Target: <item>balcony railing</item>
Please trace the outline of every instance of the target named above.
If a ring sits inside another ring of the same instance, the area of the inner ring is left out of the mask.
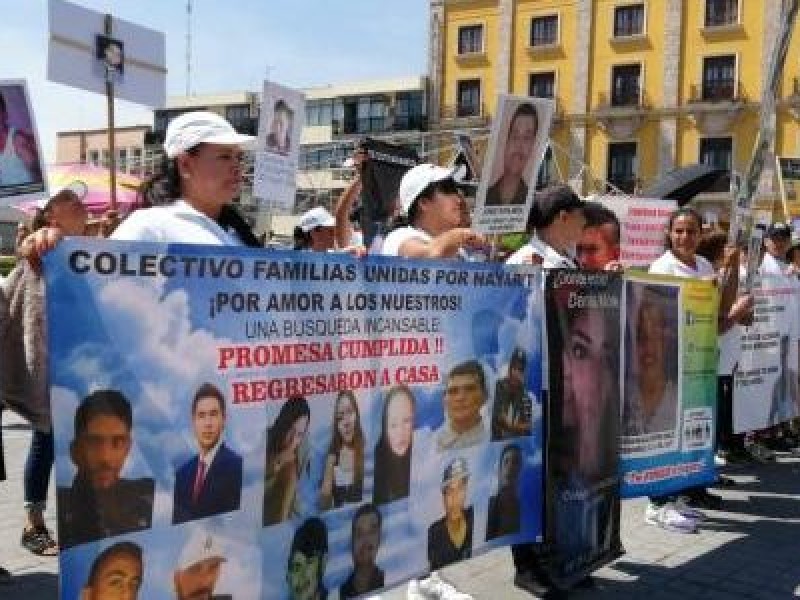
[[[476,118],[481,118],[486,116],[486,109],[483,103],[477,104],[464,104],[443,106],[441,112],[441,119],[453,119]]]
[[[623,90],[617,92],[612,92],[610,96],[605,92],[598,93],[598,108],[602,110],[615,109],[646,109],[648,105],[646,98],[646,94],[637,87]]]
[[[721,102],[730,101],[735,102],[744,100],[745,96],[743,86],[741,82],[733,80],[715,80],[711,81],[707,81],[701,84],[692,85],[691,96],[691,102]]]
[[[728,0],[723,6],[718,8],[712,4],[708,5],[705,20],[705,27],[722,27],[738,24],[738,0]]]

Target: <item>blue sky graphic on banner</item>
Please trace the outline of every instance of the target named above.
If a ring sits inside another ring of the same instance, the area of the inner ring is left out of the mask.
[[[203,563],[213,572],[214,594],[234,594],[236,598],[283,598],[312,580],[335,596],[362,593],[349,578],[356,566],[376,590],[437,567],[501,545],[536,539],[541,536],[541,284],[539,270],[511,271],[498,265],[399,261],[379,257],[361,261],[338,255],[66,240],[46,260],[51,386],[56,449],[62,598],[75,598],[88,583],[90,570],[140,548],[143,568],[139,598],[173,598],[175,585],[188,594],[198,584],[191,567]],[[451,541],[444,523],[446,513],[468,528],[464,541]]]

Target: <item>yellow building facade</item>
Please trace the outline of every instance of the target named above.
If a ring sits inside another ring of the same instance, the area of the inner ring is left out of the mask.
[[[747,169],[760,120],[762,85],[782,16],[782,0],[431,0],[430,31],[431,122],[439,130],[489,127],[499,93],[554,97],[557,112],[551,131],[552,177],[568,181],[585,193],[605,190],[608,182],[625,193],[644,189],[661,175],[677,167],[702,162],[743,174]],[[800,38],[794,35],[782,77],[775,114],[776,136],[759,188],[759,202],[778,201],[774,155],[800,157]],[[718,189],[697,199],[703,210],[725,218],[731,205],[726,181]]]

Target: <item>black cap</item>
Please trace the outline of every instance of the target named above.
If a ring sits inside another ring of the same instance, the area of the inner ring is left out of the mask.
[[[566,210],[582,209],[586,202],[569,186],[565,184],[558,184],[536,192],[528,224],[529,228],[534,227],[544,227],[552,223],[559,212]]]
[[[766,232],[766,236],[771,238],[776,237],[780,237],[791,238],[792,230],[790,226],[782,222],[778,222],[770,225]]]

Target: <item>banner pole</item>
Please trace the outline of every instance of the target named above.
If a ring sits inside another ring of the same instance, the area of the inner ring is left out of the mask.
[[[116,188],[116,162],[115,141],[114,94],[114,86],[112,76],[113,70],[112,66],[107,63],[105,65],[105,84],[107,104],[108,126],[107,124],[109,155],[109,182],[110,186],[109,211],[115,211],[117,207]],[[106,36],[111,36],[112,32],[112,16],[106,13],[104,21],[104,31]]]

